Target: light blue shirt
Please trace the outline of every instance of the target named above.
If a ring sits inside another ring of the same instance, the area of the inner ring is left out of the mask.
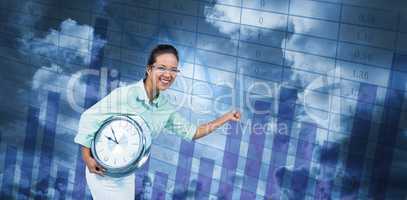
[[[124,115],[128,114],[133,115],[139,115],[144,119],[151,130],[152,138],[156,137],[161,133],[164,128],[188,140],[192,140],[197,128],[194,124],[192,124],[179,114],[176,109],[176,106],[170,102],[167,97],[161,94],[151,102],[149,100],[144,85],[143,80],[138,81],[138,82],[125,86],[114,89],[111,93],[83,112],[80,118],[77,135],[74,140],[75,142],[84,146],[90,148],[92,140],[96,132],[105,120],[110,117],[116,115]]]

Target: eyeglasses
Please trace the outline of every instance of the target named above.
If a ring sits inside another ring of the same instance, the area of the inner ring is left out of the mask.
[[[180,70],[175,67],[168,68],[163,65],[155,64],[156,65],[151,65],[152,67],[156,69],[161,73],[163,73],[167,71],[172,74],[176,74],[180,72]]]

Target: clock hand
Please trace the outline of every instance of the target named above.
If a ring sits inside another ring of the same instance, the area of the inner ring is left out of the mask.
[[[116,143],[117,144],[119,143],[111,138],[112,137],[105,136],[106,138]]]
[[[113,130],[111,126],[111,130],[112,132],[116,143],[118,144],[117,139],[116,139],[114,130]]]

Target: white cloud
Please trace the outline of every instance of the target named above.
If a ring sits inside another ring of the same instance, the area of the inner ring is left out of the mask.
[[[213,25],[218,28],[220,32],[225,34],[228,35],[233,35],[238,34],[239,30],[239,27],[232,23],[240,23],[240,9],[236,8],[237,7],[226,6],[218,4],[216,4],[212,7],[213,6],[205,6],[204,10],[205,20],[209,23]],[[226,22],[233,22],[231,23],[224,23]]]
[[[285,16],[280,14],[276,14],[268,12],[256,11],[248,9],[240,10],[242,9],[238,7],[228,6],[217,3],[212,6],[205,6],[204,10],[205,20],[209,23],[218,28],[220,32],[233,38],[237,38],[239,31],[240,27],[239,24],[242,24],[256,26],[264,28],[280,29],[285,26],[287,21]],[[256,2],[252,1],[246,3],[246,7],[256,7]],[[249,29],[241,29],[240,31],[252,31]],[[249,35],[246,33],[241,33],[241,35]]]
[[[53,82],[54,84],[53,84],[48,87],[57,87],[61,84],[55,84],[55,82],[55,81],[59,82],[58,77],[61,76],[62,76],[62,69],[59,65],[53,64],[49,67],[43,66],[34,73],[32,84],[32,89],[36,90],[41,88],[42,87],[44,82],[50,83]],[[53,90],[54,91],[59,90],[55,88],[51,90]]]
[[[61,101],[70,103],[73,99],[76,101],[83,101],[85,93],[86,83],[80,78],[75,80],[75,84],[69,86],[70,80],[75,76],[69,73],[71,72],[68,66],[63,63],[77,63],[83,65],[89,65],[93,56],[105,45],[106,41],[101,39],[94,34],[94,28],[88,25],[81,25],[71,19],[65,19],[60,25],[58,30],[54,29],[50,29],[44,37],[35,38],[33,34],[25,34],[21,40],[21,46],[20,51],[31,56],[36,55],[40,55],[47,58],[48,63],[39,68],[34,74],[32,78],[32,88],[35,92],[36,96],[36,101],[43,107],[47,101],[47,96],[49,91],[55,92],[60,94]],[[76,104],[82,105],[83,102],[76,102]],[[93,72],[98,75],[103,72]],[[74,108],[75,111],[81,111]]]
[[[59,30],[51,29],[47,35],[43,38],[32,38],[26,37],[21,40],[22,44],[22,50],[31,54],[41,55],[48,58],[49,62],[56,64],[59,63],[65,63],[80,62],[84,64],[89,64],[91,60],[92,50],[96,52],[107,42],[94,35],[94,28],[88,25],[80,25],[75,21],[71,19],[67,19],[61,23]]]
[[[51,29],[45,37],[39,38],[22,39],[22,50],[23,50],[31,54],[38,54],[49,58],[49,66],[43,66],[34,73],[32,84],[32,89],[36,90],[40,89],[44,89],[57,92],[63,91],[70,76],[66,74],[66,69],[60,65],[60,61],[64,62],[77,61],[87,65],[91,62],[91,51],[96,52],[103,47],[106,41],[94,36],[94,28],[88,25],[80,25],[75,21],[71,19],[67,19],[61,23],[59,30]]]

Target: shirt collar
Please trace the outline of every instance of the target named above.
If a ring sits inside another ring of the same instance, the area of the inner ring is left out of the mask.
[[[149,105],[149,99],[145,88],[144,85],[143,78],[136,83],[136,85],[140,90],[137,95],[137,99],[141,101],[144,101],[145,104]],[[160,104],[162,99],[162,95],[159,94],[154,100],[153,98],[152,104],[158,107]]]

